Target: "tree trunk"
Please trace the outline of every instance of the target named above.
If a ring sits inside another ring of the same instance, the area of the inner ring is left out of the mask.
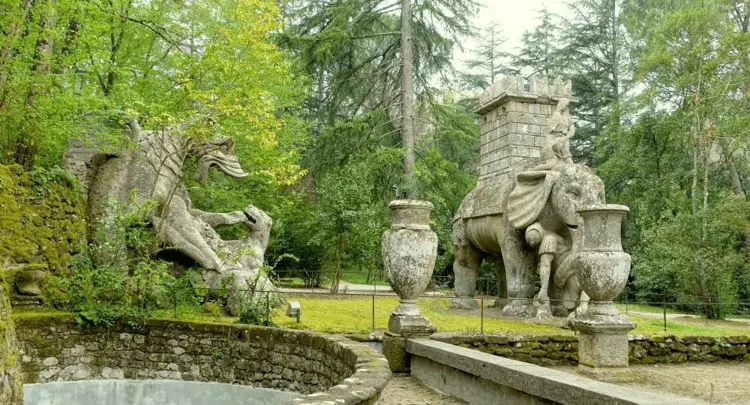
[[[612,52],[612,65],[613,93],[615,112],[615,125],[618,132],[621,122],[620,99],[620,76],[619,61],[620,57],[618,40],[619,28],[619,23],[617,9],[617,0],[611,0],[611,26],[612,34],[611,40]]]
[[[727,165],[734,193],[739,196],[747,198],[747,194],[743,188],[741,179],[739,173],[728,149],[725,145],[722,145],[722,151],[726,159]],[[745,243],[746,256],[750,261],[750,229],[744,232],[743,238]]]
[[[345,246],[345,239],[342,233],[339,237],[337,249],[336,254],[336,264],[332,281],[330,291],[331,289],[331,293],[336,294],[338,293],[341,271],[341,260]]]
[[[405,151],[404,163],[405,175],[405,186],[409,198],[417,198],[416,181],[414,172],[415,160],[414,148],[415,138],[415,126],[413,72],[413,56],[412,15],[411,0],[402,0],[402,15],[401,40],[402,62],[402,76],[401,80],[402,94],[402,104],[401,108],[402,118],[402,128],[401,132],[402,140],[402,145]]]
[[[702,154],[703,156],[703,183],[700,238],[700,269],[702,294],[705,296],[704,299],[708,306],[708,313],[711,315],[710,318],[717,319],[720,315],[720,308],[713,305],[713,301],[708,288],[706,274],[707,270],[705,254],[705,250],[707,234],[708,196],[708,182],[709,160],[710,149],[704,141]]]

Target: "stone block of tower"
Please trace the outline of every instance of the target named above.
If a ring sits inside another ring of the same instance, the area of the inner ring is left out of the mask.
[[[544,78],[504,77],[481,94],[480,98],[481,150],[480,148],[479,186],[487,186],[497,184],[506,180],[510,174],[518,169],[536,165],[538,163],[543,142],[548,133],[548,119],[555,110],[557,102],[562,98],[572,99],[572,83],[558,78],[551,82]]]

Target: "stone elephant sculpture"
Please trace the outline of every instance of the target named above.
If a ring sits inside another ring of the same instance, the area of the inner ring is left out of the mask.
[[[559,253],[552,264],[552,282],[549,291],[549,298],[552,304],[552,312],[558,316],[568,315],[575,307],[581,291],[577,279],[569,263],[579,244],[580,231],[583,221],[577,210],[584,206],[605,203],[604,182],[583,164],[562,163],[549,170],[531,170],[519,172],[507,182],[496,185],[478,187],[465,198],[453,223],[453,237],[455,285],[456,298],[453,303],[454,307],[475,307],[476,280],[482,261],[487,260],[495,263],[499,288],[507,293],[507,303],[503,310],[507,316],[530,317],[537,315],[533,300],[536,290],[538,257],[536,249],[528,244],[524,236],[525,231],[530,225],[540,226],[560,236]]]

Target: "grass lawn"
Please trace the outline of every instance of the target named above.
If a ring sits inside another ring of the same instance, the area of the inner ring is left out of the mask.
[[[285,288],[306,288],[305,283],[303,279],[299,277],[288,277],[286,278],[281,278],[276,282],[277,286]]]
[[[370,333],[372,329],[372,297],[324,297],[308,295],[286,297],[290,301],[299,301],[302,309],[301,323],[297,324],[295,319],[286,317],[283,311],[277,311],[273,321],[280,326],[295,329],[306,329],[328,333]],[[668,320],[665,333],[662,320],[635,316],[628,317],[639,325],[631,334],[655,335],[698,335],[717,336],[750,335],[750,324],[741,322],[719,321],[709,321],[708,327],[702,319],[688,319]],[[450,309],[450,299],[420,298],[418,304],[423,314],[434,323],[439,332],[479,333],[481,320],[478,313],[466,314]],[[573,332],[556,326],[534,323],[528,321],[489,317],[489,309],[485,312],[484,333],[527,334],[535,335],[546,334],[573,334]],[[398,302],[397,298],[385,297],[375,297],[375,329],[387,329],[388,316]],[[492,302],[488,300],[484,305],[489,306]]]
[[[341,280],[347,282],[351,284],[358,284],[373,285],[372,281],[368,282],[366,273],[345,273],[341,275]],[[374,284],[377,285],[388,286],[390,285],[388,281],[375,281]]]
[[[296,319],[285,316],[285,306],[276,310],[273,319],[274,323],[284,328],[312,330],[325,333],[346,334],[369,334],[372,330],[372,296],[341,296],[302,294],[285,297],[289,301],[299,301],[302,309],[301,323],[297,324]],[[700,318],[690,318],[668,319],[665,333],[662,318],[652,318],[629,315],[630,319],[638,324],[637,328],[630,334],[688,336],[692,335],[715,336],[727,336],[750,335],[750,323],[737,321],[715,320],[707,321]],[[479,309],[472,312],[450,309],[450,298],[420,298],[418,304],[422,313],[434,323],[439,332],[479,333],[481,321]],[[554,325],[537,323],[522,320],[499,318],[499,309],[489,308],[493,301],[485,300],[484,332],[488,334],[533,335],[547,335],[556,334],[571,335],[575,332]],[[195,307],[179,308],[172,310],[161,311],[155,316],[159,319],[176,319],[201,322],[229,324],[237,322],[237,318],[226,316],[222,314],[203,312]],[[386,330],[389,315],[398,303],[398,298],[378,296],[375,300],[375,329]],[[12,315],[17,319],[30,319],[61,316],[70,317],[66,312],[16,312]]]
[[[614,304],[622,313],[625,313],[627,308],[628,311],[650,313],[662,313],[663,311],[662,307],[640,304]],[[667,313],[674,312],[676,311],[673,309],[667,308]]]
[[[302,309],[301,323],[297,324],[295,319],[286,317],[283,311],[277,311],[273,321],[280,326],[295,329],[306,329],[328,333],[366,334],[372,332],[372,297],[320,297],[300,295],[286,297],[288,301],[299,301]],[[434,323],[440,332],[451,332],[480,333],[481,320],[478,316],[457,314],[449,311],[450,299],[420,298],[418,304],[422,313]],[[572,334],[572,332],[548,325],[542,325],[515,320],[484,318],[484,333],[535,334]],[[388,317],[398,303],[398,299],[394,297],[375,297],[375,329],[387,329]]]

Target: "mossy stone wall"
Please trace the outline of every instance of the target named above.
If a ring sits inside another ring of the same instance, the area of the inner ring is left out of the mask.
[[[644,364],[700,362],[733,361],[750,361],[750,336],[718,337],[688,336],[684,337],[670,336],[649,336],[635,335],[629,337],[629,365]],[[512,336],[490,335],[464,335],[452,333],[432,334],[431,339],[500,356],[543,366],[578,365],[578,339],[574,336]]]
[[[158,320],[147,321],[140,329],[130,327],[83,329],[77,327],[72,316],[63,315],[56,317],[30,314],[17,317],[18,337],[22,351],[23,370],[26,383],[37,383],[94,379],[155,379],[226,383],[293,391],[312,395],[295,400],[294,404],[333,403],[347,405],[376,403],[390,376],[387,363],[382,355],[363,345],[342,337],[282,329],[242,325],[227,325]]]
[[[20,368],[20,360],[19,349],[13,322],[10,315],[11,310],[6,283],[0,283],[0,404],[19,405],[23,405],[22,384],[22,376]],[[0,271],[0,280],[3,275]]]
[[[44,265],[55,274],[66,274],[71,255],[77,252],[86,235],[86,229],[82,197],[73,178],[61,170],[38,170],[32,173],[24,171],[20,166],[0,166],[0,265],[9,268],[24,264]]]

